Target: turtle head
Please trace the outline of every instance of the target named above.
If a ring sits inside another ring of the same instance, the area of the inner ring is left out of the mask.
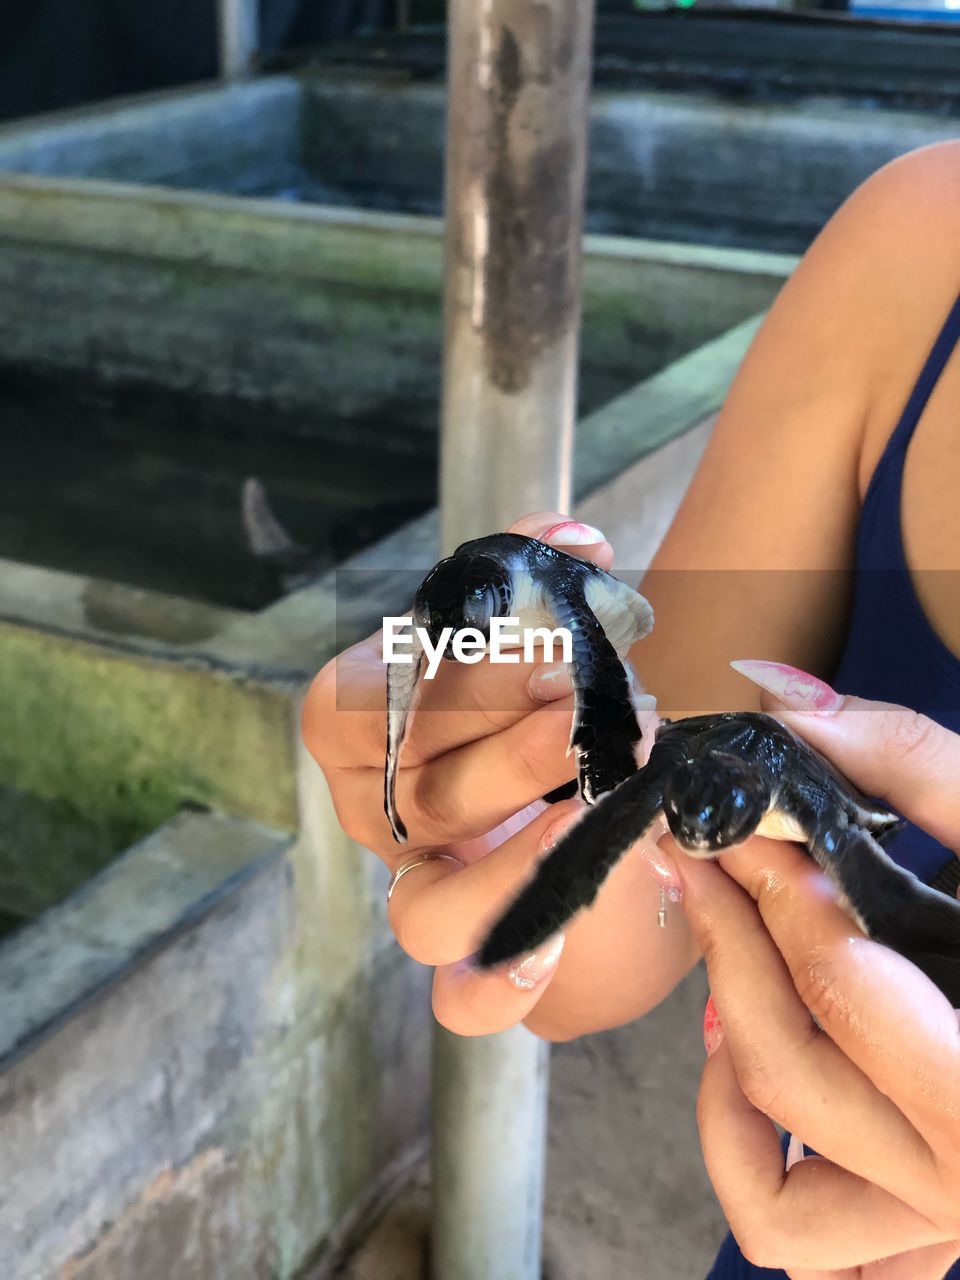
[[[421,584],[414,601],[414,624],[425,628],[433,644],[437,646],[444,628],[450,627],[457,631],[467,627],[476,629],[489,639],[491,617],[508,617],[513,595],[508,572],[496,559],[488,556],[455,554],[437,564]],[[443,655],[451,657],[449,641]]]
[[[671,832],[681,847],[695,856],[708,857],[749,837],[755,830],[769,807],[770,797],[767,787],[754,769],[735,756],[722,753],[710,753],[681,764],[672,774],[665,788],[664,810]]]

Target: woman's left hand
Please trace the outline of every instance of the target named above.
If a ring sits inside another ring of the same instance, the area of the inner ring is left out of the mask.
[[[679,857],[686,915],[703,950],[719,1026],[712,1031],[697,1105],[704,1162],[742,1253],[757,1265],[785,1270],[796,1280],[940,1280],[960,1254],[960,1018],[940,991],[905,958],[864,937],[839,904],[836,891],[799,845],[756,839],[714,862]],[[826,714],[798,714],[769,698],[765,705],[826,755],[867,794],[880,795],[955,852],[960,848],[960,738],[911,711],[850,698],[836,703]],[[817,1153],[786,1166],[774,1120]]]

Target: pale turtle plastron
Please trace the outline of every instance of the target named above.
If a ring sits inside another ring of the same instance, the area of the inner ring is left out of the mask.
[[[839,889],[843,906],[869,937],[898,951],[924,972],[956,1006],[960,1008],[960,902],[895,864],[881,845],[899,826],[897,815],[871,804],[824,759],[777,720],[762,713],[727,713],[661,722],[648,762],[579,820],[540,864],[532,879],[489,932],[476,958],[481,969],[498,965],[535,948],[591,903],[613,866],[663,815],[678,844],[692,856],[713,857],[756,833],[800,842]]]
[[[575,691],[575,707],[569,748],[576,754],[579,792],[588,805],[635,773],[641,732],[636,715],[632,677],[621,659],[633,643],[652,629],[654,613],[646,600],[628,586],[591,563],[522,535],[503,533],[466,542],[429,572],[417,591],[412,612],[413,627],[422,627],[436,645],[445,627],[478,629],[489,641],[491,617],[516,618],[521,630],[530,627],[569,628],[573,641],[570,668]],[[387,676],[387,741],[384,806],[396,842],[404,844],[408,835],[396,807],[396,784],[400,751],[407,730],[423,666],[423,651],[415,642],[412,663],[389,662]]]

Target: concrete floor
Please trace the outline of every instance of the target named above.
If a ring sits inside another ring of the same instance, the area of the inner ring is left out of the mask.
[[[549,1151],[544,1248],[544,1280],[703,1280],[726,1229],[701,1161],[694,1114],[696,1091],[703,1059],[701,1024],[707,983],[700,967],[658,1009],[637,1023],[558,1047],[553,1051]],[[423,1163],[351,1260],[338,1273],[338,1280],[422,1280],[429,1220],[429,1175]]]

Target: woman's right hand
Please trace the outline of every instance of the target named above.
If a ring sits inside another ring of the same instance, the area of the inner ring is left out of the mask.
[[[638,860],[624,859],[594,909],[569,927],[567,947],[561,934],[504,971],[480,973],[468,963],[488,928],[581,805],[577,799],[546,806],[541,797],[574,777],[576,764],[567,751],[573,707],[572,683],[561,663],[537,666],[443,663],[434,681],[425,681],[401,755],[396,799],[410,836],[403,847],[394,842],[383,808],[385,732],[385,672],[380,633],[339,655],[319,673],[307,697],[303,717],[304,740],[325,773],[341,824],[350,836],[380,856],[393,873],[421,852],[441,852],[455,860],[429,860],[415,866],[397,882],[389,904],[389,920],[401,946],[414,960],[436,967],[433,1002],[440,1023],[466,1036],[497,1031],[529,1018],[534,1029],[560,1037],[623,1019],[603,1012],[610,987],[603,968],[622,959],[609,934],[636,929],[636,887],[655,918],[657,886]],[[610,569],[614,551],[597,531],[555,513],[538,513],[519,520],[510,531],[535,537]],[[561,1017],[530,1018],[555,974],[562,948],[567,953]],[[678,912],[667,945],[676,945],[678,934],[690,942]]]

